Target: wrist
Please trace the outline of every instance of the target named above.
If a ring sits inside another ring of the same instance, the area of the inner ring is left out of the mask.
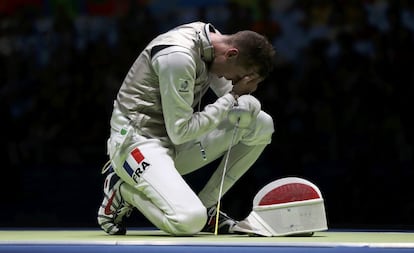
[[[238,101],[239,95],[234,92],[235,91],[230,91],[230,93],[233,97],[235,101],[233,105],[236,106],[238,106]]]
[[[230,90],[230,93],[234,98],[236,101],[238,100],[239,96],[237,93],[232,90],[231,92]]]

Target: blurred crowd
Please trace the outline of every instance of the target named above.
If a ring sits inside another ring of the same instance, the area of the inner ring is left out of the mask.
[[[263,109],[275,117],[276,129],[273,141],[255,168],[240,183],[244,188],[230,191],[226,206],[243,216],[249,207],[239,194],[253,195],[261,186],[277,178],[294,175],[307,178],[319,185],[324,194],[331,224],[339,226],[367,225],[414,226],[414,199],[410,195],[413,176],[413,128],[412,118],[414,75],[413,67],[414,51],[414,2],[410,0],[266,0],[257,1],[239,0],[186,1],[136,0],[79,0],[75,1],[55,0],[11,0],[0,2],[0,112],[3,129],[1,151],[4,190],[14,192],[5,197],[6,202],[13,207],[13,212],[2,211],[9,219],[0,221],[0,225],[41,225],[46,215],[48,225],[94,225],[94,213],[101,197],[100,167],[107,160],[105,148],[113,99],[127,71],[143,47],[156,35],[180,24],[199,20],[211,23],[223,33],[231,33],[239,30],[250,29],[266,35],[276,48],[278,56],[276,69],[255,94],[262,100]],[[89,209],[90,214],[70,219],[67,203],[69,199]]]

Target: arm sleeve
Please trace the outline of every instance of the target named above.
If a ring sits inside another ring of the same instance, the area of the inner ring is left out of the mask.
[[[220,97],[228,93],[232,90],[233,86],[231,81],[225,79],[224,77],[220,78],[211,74],[210,81],[210,87],[217,96]]]
[[[154,58],[152,62],[155,72],[158,74],[163,114],[167,132],[171,140],[175,144],[181,144],[190,140],[196,139],[202,135],[216,128],[219,123],[226,117],[229,110],[235,101],[231,94],[226,95],[219,98],[213,103],[205,107],[203,111],[199,112],[194,112],[192,106],[194,98],[194,87],[196,75],[196,65],[190,54],[182,51],[177,51],[171,52],[171,48],[169,54],[160,54]]]

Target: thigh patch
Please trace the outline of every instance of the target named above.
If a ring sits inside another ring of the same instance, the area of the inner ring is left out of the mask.
[[[138,181],[141,176],[151,165],[141,152],[136,146],[127,156],[127,157],[124,163],[123,162],[123,167],[130,177],[136,182],[138,182]]]

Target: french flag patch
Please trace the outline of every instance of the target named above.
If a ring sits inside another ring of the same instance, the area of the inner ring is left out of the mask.
[[[144,157],[138,148],[134,148],[136,149],[132,150],[131,154],[134,159],[138,164],[142,162],[144,159]]]
[[[136,147],[131,151],[123,165],[123,167],[132,179],[136,182],[138,182],[138,180],[150,165],[149,163],[145,161],[145,157],[144,156],[138,148]]]

